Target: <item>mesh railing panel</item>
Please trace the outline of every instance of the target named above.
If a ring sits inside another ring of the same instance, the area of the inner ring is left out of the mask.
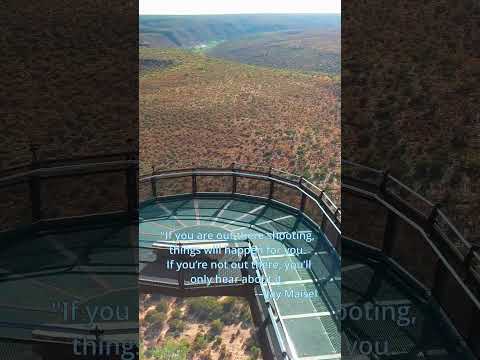
[[[370,185],[377,186],[380,184],[383,178],[383,172],[364,166],[355,164],[355,165],[346,162],[342,162],[342,177],[348,177],[354,179],[360,179],[364,182]]]
[[[242,177],[237,177],[237,183],[236,192],[240,194],[250,195],[255,196],[268,198],[270,191],[270,181],[252,178]]]
[[[426,287],[430,289],[434,286],[435,272],[438,265],[439,259],[437,255],[421,233],[411,224],[396,216],[395,221],[394,231],[391,239],[386,239],[386,241],[391,241],[391,257],[396,261]]]
[[[341,235],[330,221],[324,221],[323,224],[322,229],[326,237],[335,249],[339,250],[341,243]]]
[[[155,197],[152,190],[152,184],[150,180],[148,179],[149,180],[145,180],[139,181],[139,186],[138,190],[139,198],[139,202],[143,202],[151,200],[155,198]]]
[[[314,222],[319,225],[321,225],[323,221],[325,214],[315,201],[308,197],[307,197],[305,201],[304,213]]]
[[[233,189],[233,180],[232,176],[207,176],[203,175],[201,176],[197,176],[197,192],[220,193],[231,193]]]
[[[185,194],[192,194],[192,176],[180,176],[182,177],[168,178],[157,178],[156,181],[157,196],[171,196]]]
[[[274,183],[273,199],[282,203],[293,207],[299,210],[301,199],[302,193],[297,189],[289,187],[288,185],[284,185],[279,183]]]
[[[31,223],[32,219],[32,215],[30,195],[30,187],[28,181],[24,181],[16,184],[7,185],[0,187],[0,196],[2,200],[0,203],[0,229],[4,229],[13,228],[25,224]]]
[[[433,208],[433,204],[414,191],[403,184],[396,179],[389,176],[385,188],[388,193],[396,197],[400,201],[406,204],[410,208],[415,210],[426,218],[429,216]]]
[[[435,228],[445,241],[455,249],[462,258],[466,257],[470,249],[470,245],[468,243],[463,237],[450,222],[444,214],[440,211],[438,211],[438,215],[435,219],[435,223],[434,224]]]
[[[34,161],[30,166],[13,168],[3,171],[0,177],[0,195],[3,199],[0,220],[0,231],[10,230],[22,226],[29,226],[38,222],[64,222],[86,216],[102,216],[127,212],[134,215],[137,196],[137,169],[135,160],[128,160],[126,154],[115,154],[111,156],[94,156],[65,159]]]
[[[366,244],[380,250],[383,249],[384,236],[387,217],[387,210],[380,204],[369,199],[361,197],[357,197],[348,192],[344,192],[342,204],[342,217],[343,215],[342,230],[343,234],[347,237],[360,240]]]
[[[42,216],[46,218],[50,218],[87,215],[97,213],[124,210],[128,201],[126,189],[127,187],[127,180],[125,175],[119,176],[118,172],[112,173],[68,176],[68,180],[64,176],[44,178],[41,179],[41,195],[42,200],[41,207]]]

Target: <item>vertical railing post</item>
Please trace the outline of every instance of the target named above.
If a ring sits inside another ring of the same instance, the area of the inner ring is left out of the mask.
[[[270,180],[269,197],[268,197],[270,201],[273,197],[274,189],[274,184],[273,180]],[[272,167],[269,168],[268,176],[271,177],[272,173]]]
[[[432,208],[427,220],[427,233],[431,236],[433,235],[435,222],[437,218],[438,214],[439,206],[438,204],[435,204]]]
[[[126,172],[127,199],[128,205],[128,214],[130,218],[134,221],[138,219],[138,164],[136,156],[136,149],[133,149],[131,143],[132,145],[133,140],[129,139],[128,142],[130,151],[127,157],[128,162]]]
[[[151,185],[152,197],[155,199],[157,199],[157,183],[155,177],[154,179],[155,173],[155,166],[152,166],[152,170]]]
[[[186,270],[182,269],[178,272],[179,274],[179,285],[181,290],[184,290],[185,288],[185,271]],[[179,259],[183,262],[189,262],[188,257],[181,255]],[[179,244],[179,253],[182,254],[183,252],[182,250],[183,246],[182,244]]]
[[[390,175],[390,170],[388,169],[384,171],[383,172],[381,181],[379,185],[379,190],[382,195],[385,195],[386,191],[386,186],[388,181],[389,173]]]
[[[243,277],[247,277],[248,275],[248,269],[242,267],[241,272],[241,273]],[[243,254],[241,258],[241,263],[244,264],[247,260],[249,256],[245,254]],[[251,264],[251,261],[250,262]]]
[[[192,194],[195,195],[196,195],[197,191],[197,175],[195,173],[196,170],[194,168],[192,175]]]
[[[320,225],[319,223],[320,229],[323,233],[324,232],[325,226],[326,217],[325,214],[322,214],[322,219]],[[318,197],[319,203],[324,204],[325,204],[324,200],[323,199],[323,195],[325,191],[326,190],[321,190],[321,191]]]
[[[30,197],[32,213],[32,222],[36,222],[42,220],[42,212],[41,189],[41,179],[39,174],[34,173],[34,174],[30,176],[29,182],[30,192]],[[30,150],[32,154],[32,162],[31,166],[32,170],[36,170],[40,168],[39,164],[37,150],[38,152],[38,145],[34,144],[30,144]]]
[[[235,194],[237,191],[237,177],[235,173],[236,172],[235,167],[235,163],[233,163],[231,164],[232,176],[232,194]]]
[[[392,211],[388,210],[383,237],[383,244],[382,249],[384,254],[390,257],[392,255],[394,242],[394,234],[396,230],[396,216]]]
[[[303,213],[305,208],[306,199],[306,195],[304,191],[303,190],[303,177],[300,177],[299,182],[299,186],[301,190],[301,194],[300,207],[299,206],[300,213],[304,214]]]

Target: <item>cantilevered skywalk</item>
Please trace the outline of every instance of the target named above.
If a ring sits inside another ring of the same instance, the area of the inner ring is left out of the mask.
[[[339,240],[339,211],[331,211],[322,201],[324,195],[302,179],[294,181],[268,174],[238,171],[233,172],[227,169],[169,173],[142,180],[157,197],[144,200],[140,209],[140,283],[144,288],[165,293],[172,289],[182,289],[176,294],[189,296],[196,291],[203,295],[227,294],[218,289],[248,288],[259,304],[255,310],[267,325],[264,329],[270,342],[270,351],[272,358],[301,359],[340,359],[340,326],[338,316],[340,305],[340,259],[334,246]],[[168,269],[169,259],[191,264],[198,258],[210,263],[207,269]],[[168,183],[178,186],[186,175],[188,179],[185,190],[176,188],[171,196],[158,196],[159,191],[168,188]],[[222,249],[218,254],[208,255],[212,247]],[[229,263],[227,267],[219,268],[211,263]],[[244,249],[239,256],[235,249]],[[331,232],[329,240],[324,230]],[[248,263],[248,268],[240,265]]]

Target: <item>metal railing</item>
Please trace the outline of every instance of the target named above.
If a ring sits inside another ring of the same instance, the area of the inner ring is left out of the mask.
[[[4,246],[2,260],[5,268],[10,261],[8,246],[22,241],[30,241],[37,236],[31,230],[40,229],[55,233],[68,232],[73,224],[97,224],[96,220],[116,218],[127,219],[129,224],[137,220],[137,203],[138,162],[134,153],[120,153],[72,158],[39,160],[34,152],[31,163],[0,171],[0,195],[3,199],[0,203],[0,233]],[[39,256],[64,259],[60,251],[53,249],[36,249],[32,248],[34,253],[28,252],[16,255],[15,262],[32,265],[11,273],[7,271],[0,278],[0,282],[13,281],[23,278],[32,278],[65,273],[125,274],[133,275],[137,272],[135,263],[114,264],[110,262],[100,263],[92,261],[84,262],[76,258],[41,266],[27,259]],[[70,246],[69,250],[83,254],[88,249],[82,245]],[[132,250],[131,246],[127,244],[123,246],[111,246],[104,249],[119,249]],[[115,204],[109,203],[107,194],[116,200]],[[103,251],[100,244],[96,251]],[[112,269],[115,264],[118,268]]]
[[[392,176],[387,172],[374,169],[361,165],[346,161],[344,161],[342,178],[344,183],[344,188],[349,189],[360,188],[364,190],[368,190],[373,194],[378,195],[393,205],[409,218],[422,227],[430,235],[434,232],[451,250],[457,259],[449,258],[453,261],[462,261],[464,268],[471,268],[473,263],[480,255],[479,247],[472,244],[467,241],[450,221],[443,211],[437,206]],[[473,274],[478,277],[479,274]]]
[[[429,300],[438,304],[455,328],[477,356],[480,356],[480,336],[476,330],[480,316],[480,253],[478,248],[466,240],[438,207],[386,172],[345,161],[342,167],[342,203],[345,215],[351,220],[344,221],[344,231],[343,238],[351,244],[364,246],[388,259],[394,267],[400,267],[401,271],[415,282]]]
[[[248,169],[231,164],[230,168],[219,168],[201,167],[185,169],[157,171],[153,169],[152,173],[141,176],[139,182],[139,204],[161,198],[184,196],[201,196],[214,194],[221,196],[241,196],[265,200],[285,206],[301,215],[308,220],[324,234],[332,246],[340,254],[340,238],[341,210],[330,198],[325,191],[302,177],[276,170],[272,168]]]
[[[49,160],[38,160],[35,156],[30,164],[15,167],[0,171],[0,194],[2,198],[2,215],[0,219],[0,232],[8,231],[40,224],[47,224],[57,221],[61,222],[76,221],[83,217],[94,217],[100,215],[110,215],[129,214],[131,218],[136,217],[137,197],[138,161],[133,153],[119,153],[115,154]],[[108,205],[108,198],[97,195],[99,190],[112,197],[112,202]]]

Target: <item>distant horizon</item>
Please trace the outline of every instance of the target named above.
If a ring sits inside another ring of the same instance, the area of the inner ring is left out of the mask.
[[[211,13],[179,14],[153,13],[145,14],[139,13],[139,16],[215,16],[236,15],[240,15],[238,16],[245,15],[336,15],[341,16],[341,13],[328,13],[324,12],[320,13],[314,13],[310,12],[304,13],[299,12],[297,13],[293,12],[289,13],[283,13]]]
[[[258,15],[262,14],[269,15],[291,15],[295,14],[304,15],[318,15],[322,14],[327,15],[341,15],[341,0],[291,0],[280,2],[273,0],[231,0],[227,2],[224,0],[203,0],[200,2],[197,0],[177,0],[174,2],[166,2],[163,0],[139,0],[139,15],[177,16],[202,15]]]

